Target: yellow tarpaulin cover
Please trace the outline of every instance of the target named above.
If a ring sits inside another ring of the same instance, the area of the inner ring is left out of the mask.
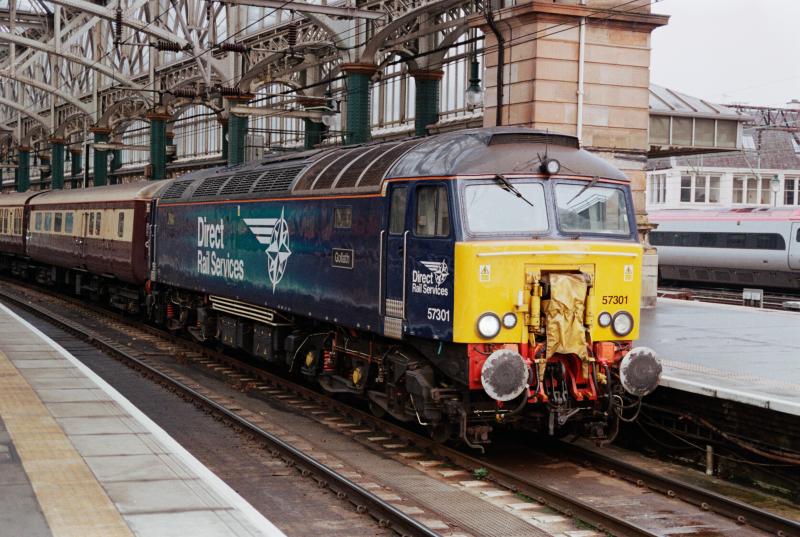
[[[587,290],[587,283],[581,274],[560,274],[554,273],[549,275],[550,287],[550,299],[544,302],[544,311],[546,319],[546,330],[547,340],[546,359],[556,353],[567,354],[575,354],[583,360],[588,359],[587,344],[584,323],[584,313]]]

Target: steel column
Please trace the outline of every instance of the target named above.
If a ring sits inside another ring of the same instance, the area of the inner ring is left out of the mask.
[[[367,142],[370,138],[370,93],[371,77],[376,70],[376,66],[365,64],[342,64],[341,69],[346,75],[346,99],[347,113],[346,117],[347,123],[345,140],[347,144],[358,144]]]
[[[444,71],[429,71],[422,70],[418,71],[413,71],[409,74],[414,77],[416,90],[415,101],[415,134],[418,136],[424,136],[429,134],[427,127],[438,122],[439,115],[440,93],[440,82],[444,75]]]
[[[60,138],[53,138],[50,140],[52,153],[51,158],[51,188],[54,190],[63,189],[64,185],[65,146],[65,140]]]
[[[82,174],[82,150],[73,148],[70,149],[71,159],[71,184],[72,188],[77,188],[80,179]]]
[[[29,189],[30,183],[30,147],[26,146],[19,146],[18,151],[18,167],[16,171],[16,184],[17,192],[25,192]]]
[[[166,179],[166,121],[172,118],[167,114],[152,113],[146,116],[150,121],[151,132],[150,143],[151,172],[149,178],[152,180]]]
[[[249,116],[244,116],[232,113],[230,113],[228,119],[228,136],[227,161],[229,166],[237,165],[245,162],[246,150],[246,142],[248,127]],[[243,105],[250,101],[254,96],[247,94],[242,96],[226,97],[229,103],[231,108],[238,105]]]
[[[103,186],[107,184],[108,180],[108,162],[106,150],[99,150],[95,147],[93,151],[94,156],[93,160],[94,166],[93,173],[94,177],[93,186]],[[89,130],[94,136],[94,144],[108,142],[111,129],[98,127]]]

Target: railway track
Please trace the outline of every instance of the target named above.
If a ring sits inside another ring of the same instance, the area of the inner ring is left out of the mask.
[[[396,439],[446,463],[481,476],[485,480],[520,496],[550,507],[568,517],[575,518],[600,530],[614,535],[651,536],[664,534],[664,528],[653,527],[653,519],[622,515],[591,499],[569,492],[570,488],[548,480],[523,475],[513,468],[446,446],[434,443],[427,437],[376,417],[348,404],[329,397],[241,360],[194,343],[69,297],[53,296],[27,286],[9,282],[0,292],[0,298],[18,305],[90,341],[139,370],[176,390],[264,442],[271,450],[295,464],[304,475],[309,475],[381,522],[404,535],[437,535],[433,531],[361,487],[227,408],[166,374],[157,367],[133,356],[131,352],[104,335],[60,314],[65,303],[87,315],[100,316],[126,325],[129,330],[165,339],[185,349],[179,359],[192,362],[244,390],[282,399],[293,398],[315,403],[343,417],[387,436],[370,438]],[[800,536],[800,525],[796,522],[707,490],[571,445],[560,443],[548,446],[550,451],[579,468],[597,473],[597,480],[612,478],[640,491],[655,492],[685,512],[687,508],[697,514],[714,513],[733,523],[740,530],[748,528],[780,536]],[[727,535],[727,531],[708,533],[704,526],[703,535]]]
[[[658,297],[723,304],[738,305],[744,305],[742,290],[711,288],[702,288],[662,286],[658,288]],[[763,308],[768,309],[786,311],[800,311],[800,294],[787,294],[764,291]]]

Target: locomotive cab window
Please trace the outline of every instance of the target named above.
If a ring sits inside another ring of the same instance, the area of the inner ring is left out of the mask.
[[[392,234],[402,234],[405,230],[405,218],[407,205],[408,191],[408,187],[400,187],[394,189],[392,192],[390,214],[390,227],[389,232]]]
[[[475,234],[490,233],[522,233],[527,234],[547,231],[548,225],[544,189],[542,183],[514,182],[513,187],[521,197],[499,183],[468,185],[464,188],[463,200],[467,226],[470,232]]]
[[[423,186],[416,189],[416,197],[415,227],[414,232],[416,236],[425,237],[445,237],[449,235],[450,229],[450,221],[446,187],[442,185],[436,186]]]
[[[117,235],[120,238],[122,238],[124,234],[125,222],[125,214],[124,212],[120,212],[118,216],[118,220]]]
[[[561,231],[575,233],[588,233],[626,235],[630,234],[630,225],[628,219],[628,208],[624,191],[618,188],[607,186],[593,186],[589,184],[568,184],[562,183],[555,186],[558,220]]]

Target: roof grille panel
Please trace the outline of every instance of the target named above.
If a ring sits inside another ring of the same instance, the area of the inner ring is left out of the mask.
[[[228,182],[224,186],[221,191],[221,195],[233,195],[249,193],[251,188],[257,179],[264,173],[263,169],[256,169],[247,171],[239,172],[232,176]]]
[[[511,133],[497,133],[492,135],[488,145],[515,144],[533,144],[537,143],[555,145],[575,148],[579,148],[579,144],[576,137],[554,133]]]
[[[421,140],[410,140],[412,141],[403,142],[390,147],[386,150],[365,169],[359,182],[357,187],[374,186],[380,186],[381,182],[388,171],[397,160],[407,152],[423,141]]]
[[[342,150],[333,150],[318,160],[309,168],[306,171],[298,181],[293,190],[310,190],[313,183],[319,173],[341,154]]]
[[[302,171],[306,166],[302,164],[270,169],[267,170],[254,186],[252,192],[284,192],[289,190],[293,181]]]
[[[218,195],[220,189],[224,184],[228,180],[229,176],[217,176],[206,179],[194,192],[193,196],[201,197]]]
[[[335,180],[338,175],[347,165],[351,163],[354,157],[364,152],[367,148],[361,147],[351,149],[346,149],[339,152],[339,158],[331,163],[329,167],[321,174],[312,187],[313,190],[328,190],[332,187]]]
[[[336,189],[352,188],[356,186],[357,182],[363,171],[373,159],[389,146],[384,145],[382,146],[371,146],[366,148],[354,158],[349,159],[351,164],[342,174],[335,186]]]
[[[192,178],[188,180],[181,180],[175,181],[169,186],[165,192],[161,197],[163,199],[177,199],[182,197],[186,190],[194,181]]]

